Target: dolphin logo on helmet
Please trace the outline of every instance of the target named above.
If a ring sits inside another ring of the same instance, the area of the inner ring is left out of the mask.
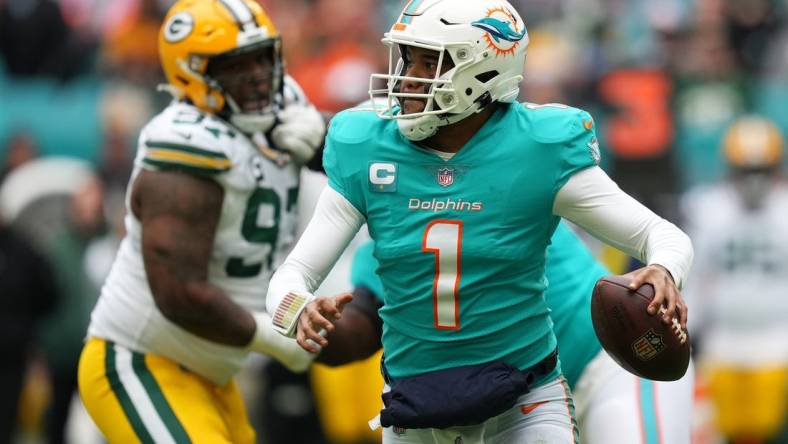
[[[472,26],[479,28],[490,34],[497,44],[501,40],[505,40],[509,42],[517,42],[521,40],[525,37],[526,33],[525,29],[521,32],[517,32],[512,28],[510,23],[491,17],[486,17],[472,23]]]
[[[498,56],[506,56],[513,55],[516,49],[523,40],[527,40],[527,31],[523,25],[520,32],[521,27],[515,14],[507,8],[503,6],[497,6],[487,10],[486,16],[471,23],[471,26],[485,32],[484,37],[490,49],[494,49]]]

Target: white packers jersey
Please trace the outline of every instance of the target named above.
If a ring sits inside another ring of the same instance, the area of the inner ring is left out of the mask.
[[[788,324],[784,321],[788,313],[788,223],[788,186],[781,184],[773,187],[765,198],[763,206],[757,211],[747,211],[732,185],[727,184],[692,190],[682,202],[687,222],[687,231],[694,242],[695,259],[692,276],[683,292],[689,308],[690,332],[702,340],[701,351],[705,357],[720,362],[751,364],[773,362],[788,362]]]
[[[291,163],[281,167],[261,155],[248,137],[222,120],[185,103],[174,102],[150,121],[141,134],[130,184],[142,170],[181,170],[214,179],[224,190],[222,213],[219,220],[208,271],[209,281],[224,291],[227,296],[246,309],[260,311],[265,310],[265,295],[272,272],[284,259],[295,239],[299,168]],[[88,333],[142,353],[153,353],[173,359],[193,371],[221,384],[229,380],[242,365],[247,354],[246,348],[225,346],[202,339],[166,319],[156,306],[148,284],[141,250],[141,225],[130,209],[131,184],[127,189],[125,227],[127,231],[93,313]]]

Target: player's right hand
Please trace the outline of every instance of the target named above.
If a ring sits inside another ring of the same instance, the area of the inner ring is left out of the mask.
[[[654,288],[655,294],[653,299],[650,303],[647,310],[650,315],[655,315],[658,313],[662,313],[662,320],[664,324],[669,325],[673,322],[673,315],[676,314],[682,329],[686,332],[687,324],[688,310],[687,305],[668,270],[662,266],[657,264],[651,264],[623,275],[631,279],[630,289],[635,290],[644,284],[651,284]],[[664,303],[667,309],[663,312],[659,312]]]
[[[331,333],[335,328],[332,322],[341,318],[341,313],[345,305],[353,299],[352,293],[343,293],[338,295],[325,297],[319,297],[308,303],[302,312],[298,321],[296,338],[297,342],[302,348],[311,353],[318,353],[322,347],[325,347],[328,343],[327,339],[321,333],[321,329]],[[314,343],[320,346],[315,348]]]

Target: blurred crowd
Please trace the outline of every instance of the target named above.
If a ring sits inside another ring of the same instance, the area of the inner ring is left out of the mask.
[[[74,398],[76,363],[91,309],[122,233],[123,195],[132,165],[139,129],[171,99],[156,88],[163,80],[157,53],[157,30],[172,0],[0,0],[0,289],[0,342],[4,356],[2,374],[25,374],[18,402],[2,388],[3,416],[17,410],[17,442],[67,442],[63,434]],[[625,190],[679,225],[695,224],[698,198],[713,184],[732,179],[730,158],[723,149],[730,125],[743,116],[760,119],[778,139],[788,133],[788,0],[511,0],[527,22],[530,44],[521,99],[535,103],[561,102],[589,110],[597,122],[604,167]],[[282,33],[286,66],[318,108],[332,113],[366,99],[370,73],[386,71],[389,55],[379,40],[403,8],[405,0],[259,0]],[[779,349],[755,367],[771,372],[766,384],[779,394],[765,401],[773,418],[753,430],[724,422],[716,412],[714,368],[706,379],[699,377],[696,443],[737,442],[788,442],[786,430],[788,350]],[[763,275],[788,287],[788,249],[774,248]],[[775,315],[777,342],[788,344],[788,303],[771,298],[763,312]],[[30,251],[32,280],[41,290],[10,280],[18,251]],[[744,232],[787,231],[788,226],[754,224],[735,226]],[[769,179],[780,183],[785,155],[769,163]],[[12,418],[0,420],[0,444],[10,442]],[[701,293],[703,306],[714,305],[715,287],[688,290]],[[786,203],[778,199],[764,199],[760,205],[786,209]],[[704,330],[714,319],[704,318],[696,337],[705,339]],[[759,290],[739,296],[757,304]],[[749,376],[725,372],[736,384]],[[751,130],[745,138],[760,138],[764,128]],[[754,378],[752,392],[757,392],[761,379]],[[698,253],[714,255],[720,252],[712,248]],[[717,240],[731,249],[739,244]]]

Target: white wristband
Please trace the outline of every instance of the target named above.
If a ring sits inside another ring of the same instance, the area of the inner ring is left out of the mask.
[[[298,319],[308,303],[315,299],[314,295],[309,293],[289,292],[279,304],[274,313],[272,319],[274,329],[281,334],[291,338],[295,337]]]

